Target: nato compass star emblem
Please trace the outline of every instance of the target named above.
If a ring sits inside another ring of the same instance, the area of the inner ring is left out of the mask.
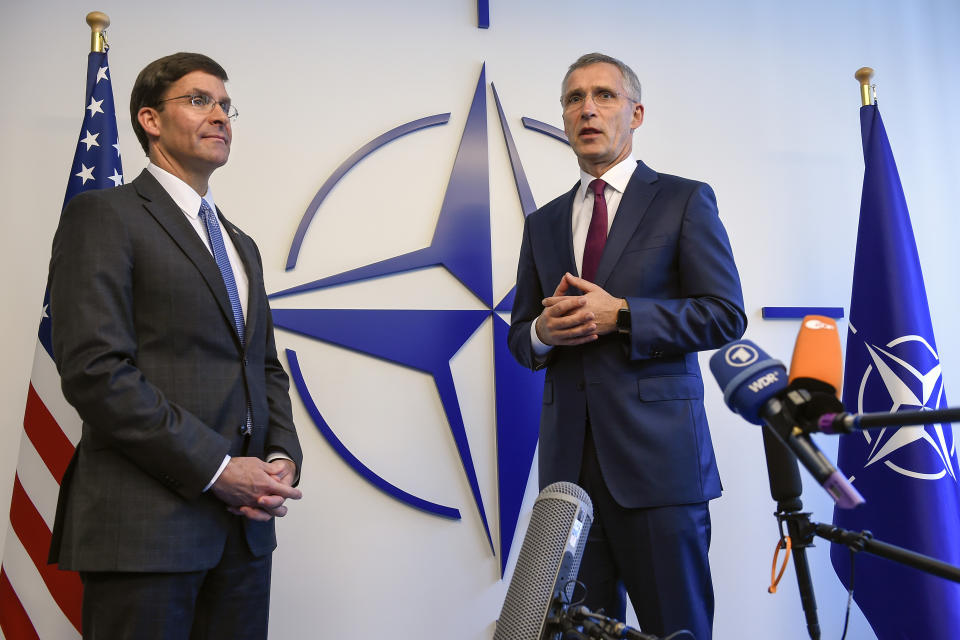
[[[945,407],[945,402],[940,360],[936,350],[920,335],[907,335],[893,340],[882,346],[864,343],[870,362],[866,368],[859,385],[857,399],[859,413],[864,411],[864,407],[889,407],[890,413],[902,410],[931,410]],[[880,462],[896,473],[919,480],[938,480],[947,476],[957,480],[955,467],[956,445],[951,425],[929,424],[929,425],[882,429],[878,432],[862,431],[869,450],[864,468]],[[916,447],[925,447],[930,455],[917,455]]]
[[[442,266],[483,303],[483,310],[277,309],[272,312],[276,327],[424,372],[432,377],[492,553],[494,545],[450,365],[451,359],[489,317],[493,319],[493,349],[501,573],[505,570],[537,441],[543,380],[543,372],[533,373],[517,364],[507,349],[508,322],[500,315],[511,310],[514,290],[500,300],[494,300],[491,240],[485,64],[479,77],[432,239],[427,247],[273,293],[271,300],[339,285],[395,275],[423,268]],[[336,426],[327,422],[305,383],[297,352],[286,349],[293,382],[315,426],[341,459],[379,490],[410,506],[441,517],[460,519],[460,510],[418,497],[385,479],[355,456],[336,435]],[[351,168],[391,141],[427,128],[448,124],[450,113],[429,116],[403,124],[373,139],[344,161],[322,185],[304,213],[289,251],[286,271],[295,269],[306,233],[326,197]],[[491,84],[522,210],[527,216],[537,209],[496,90]],[[525,127],[566,142],[563,132],[536,120],[522,118]]]

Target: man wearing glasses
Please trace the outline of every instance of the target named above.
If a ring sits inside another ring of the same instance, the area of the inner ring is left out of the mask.
[[[571,65],[563,81],[561,99],[565,132],[580,165],[580,181],[568,192],[531,214],[525,223],[509,339],[510,349],[520,363],[533,369],[546,367],[539,445],[539,478],[541,487],[560,480],[579,483],[593,499],[594,516],[579,575],[587,590],[585,605],[623,620],[627,590],[643,631],[662,636],[687,628],[699,640],[711,638],[714,600],[708,559],[710,535],[709,500],[720,496],[721,488],[703,404],[703,385],[696,354],[740,337],[746,326],[739,277],[711,187],[703,183],[656,172],[632,157],[632,133],[644,120],[639,81],[633,71],[618,59],[596,53],[583,56]]]
[[[129,185],[83,193],[70,200],[54,239],[49,278],[54,352],[65,396],[83,418],[83,434],[61,486],[50,556],[62,569],[78,570],[84,583],[83,630],[84,638],[266,638],[268,621],[271,554],[275,547],[274,518],[286,515],[285,500],[301,498],[294,485],[303,459],[291,415],[287,377],[278,360],[258,249],[252,240],[219,214],[207,181],[228,160],[236,111],[225,89],[226,73],[218,63],[201,54],[179,53],[151,62],[138,76],[131,95],[132,125],[149,159],[148,167]]]

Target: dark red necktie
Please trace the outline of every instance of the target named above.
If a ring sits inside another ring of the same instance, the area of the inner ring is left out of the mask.
[[[594,194],[593,212],[584,248],[581,277],[593,283],[607,238],[608,222],[607,206],[604,196],[605,181],[595,178],[589,185]]]

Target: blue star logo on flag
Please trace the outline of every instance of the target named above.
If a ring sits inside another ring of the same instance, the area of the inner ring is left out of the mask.
[[[912,335],[898,338],[880,346],[863,343],[863,347],[869,355],[869,361],[859,385],[858,412],[865,412],[865,407],[890,405],[889,412],[941,409],[945,408],[940,359],[934,348],[921,336]],[[956,452],[952,429],[949,425],[932,424],[924,426],[888,428],[876,432],[864,431],[863,436],[869,447],[865,467],[881,462],[895,473],[921,480],[937,480],[948,475],[956,481],[954,462]],[[898,453],[905,447],[919,447],[927,451],[929,456],[912,456],[912,462],[903,461]]]

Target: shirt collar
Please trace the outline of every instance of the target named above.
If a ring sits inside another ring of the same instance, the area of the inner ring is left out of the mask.
[[[177,205],[189,218],[194,219],[198,218],[199,214],[201,199],[206,201],[213,211],[217,211],[212,192],[212,189],[208,188],[207,192],[202,198],[192,187],[176,176],[152,163],[148,162],[146,169],[155,177],[162,187],[174,201]]]
[[[617,164],[609,168],[600,178],[610,186],[622,194],[625,190],[637,166],[637,160],[630,155]],[[589,191],[588,186],[596,178],[582,169],[580,170],[580,185],[577,194],[578,202],[583,200]]]

